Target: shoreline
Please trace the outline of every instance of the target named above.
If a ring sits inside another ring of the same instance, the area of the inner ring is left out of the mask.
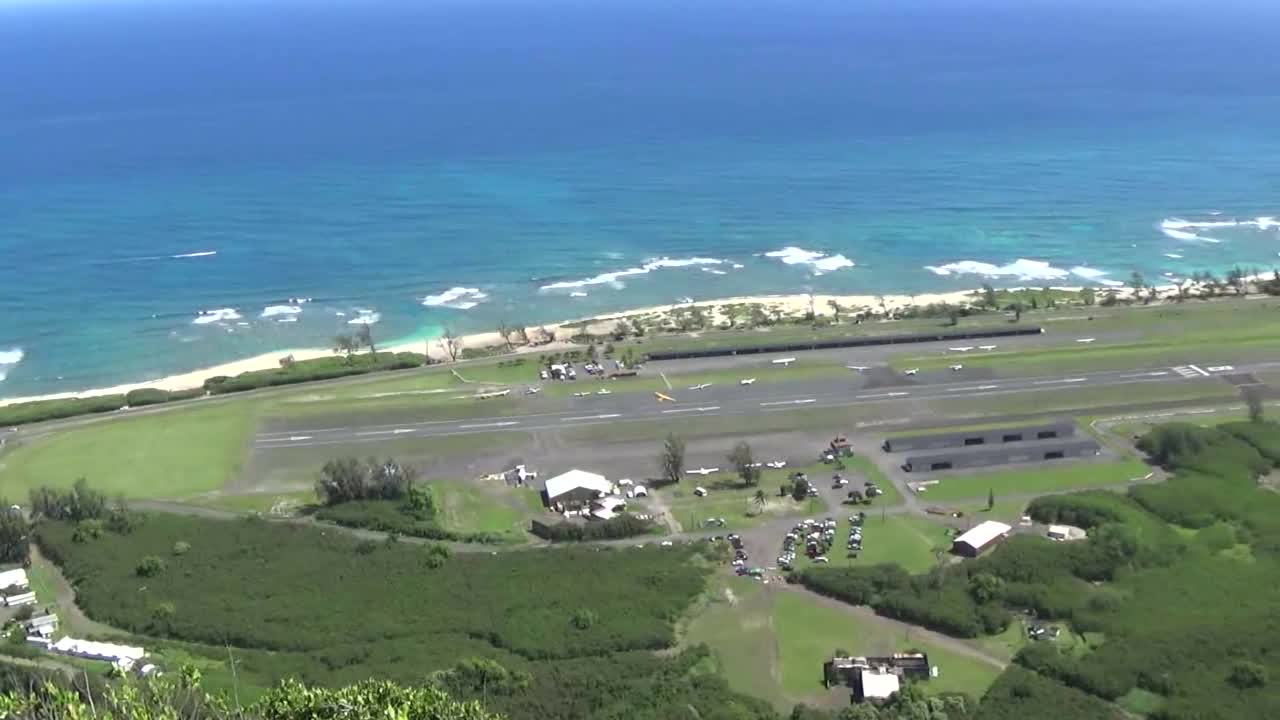
[[[673,313],[696,308],[707,311],[710,324],[717,325],[729,318],[723,311],[726,306],[759,306],[767,311],[789,317],[806,314],[812,309],[815,316],[833,316],[832,302],[837,304],[842,314],[868,313],[884,317],[909,308],[940,304],[969,305],[984,292],[980,288],[938,293],[879,295],[790,294],[742,296],[636,308],[564,321],[526,326],[529,334],[546,332],[543,344],[515,345],[510,354],[555,351],[572,344],[568,340],[577,332],[608,335],[619,321],[638,318],[661,320]],[[128,393],[133,390],[152,388],[174,392],[199,388],[209,377],[280,368],[280,359],[290,356],[297,361],[334,357],[337,353],[327,348],[276,349],[250,357],[153,379],[104,387],[37,395],[0,398],[0,407],[40,401],[88,398]],[[439,337],[379,345],[378,352],[424,352],[434,360],[450,361]],[[493,347],[504,343],[497,330],[456,336],[460,349]],[[1158,301],[1177,293],[1175,285],[1155,286]],[[1113,289],[1123,295],[1133,292],[1127,288],[1102,287],[1094,289],[1101,294]],[[1081,292],[1082,286],[1048,288],[1068,292]],[[1032,288],[998,288],[997,291],[1017,291]]]

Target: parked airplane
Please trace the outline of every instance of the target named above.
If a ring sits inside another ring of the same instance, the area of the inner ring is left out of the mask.
[[[786,466],[786,461],[772,461],[770,462],[766,462],[764,466],[774,469],[780,469]]]
[[[539,393],[542,389],[539,387],[529,387],[526,391],[526,395],[533,395]]]
[[[865,366],[847,365],[846,368],[852,370],[854,370],[860,373],[870,369],[870,366]]]
[[[747,378],[740,380],[740,385],[752,385],[757,379],[753,377],[751,378]]]
[[[787,358],[783,358],[772,360],[772,364],[778,364],[786,366],[796,361],[796,357],[789,357]]]
[[[588,392],[576,392],[572,395],[575,397],[586,397],[590,395],[590,393]]]
[[[655,391],[654,395],[659,402],[675,402],[675,399],[667,395],[660,392]]]
[[[510,389],[505,390],[482,393],[476,396],[480,399],[490,399],[509,395]]]
[[[983,345],[978,348],[985,351],[990,351],[996,349],[998,345]]]
[[[904,375],[913,376],[918,374],[919,370],[918,368],[912,368],[904,371]]]
[[[612,393],[610,390],[606,389],[600,389],[594,394],[599,395],[611,395]]]
[[[687,389],[693,391],[705,389],[711,386],[711,383],[703,383],[697,385],[691,386]]]
[[[689,474],[693,474],[705,476],[719,471],[719,468],[709,468],[702,467],[695,469],[686,471]]]
[[[1076,342],[1081,343],[1092,343],[1096,341],[1096,338],[1081,338],[1076,340]]]
[[[949,348],[950,351],[961,352],[968,352],[975,348],[972,346],[965,346],[961,347],[953,347]]]

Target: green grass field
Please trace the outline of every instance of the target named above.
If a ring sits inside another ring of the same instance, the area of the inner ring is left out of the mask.
[[[499,487],[480,486],[477,482],[441,482],[431,484],[439,509],[439,521],[446,529],[466,533],[493,533],[515,540],[524,540],[528,521],[527,504],[522,496],[537,497],[537,493],[529,489],[509,489],[504,484]]]
[[[192,498],[186,501],[191,504],[212,509],[248,513],[269,513],[275,510],[287,510],[290,515],[315,502],[316,496],[312,489],[287,492],[250,492],[242,494],[221,494]]]
[[[777,482],[762,481],[758,487],[745,488],[729,485],[727,478],[722,478],[718,485],[716,476],[701,477],[690,476],[678,487],[661,490],[674,517],[684,531],[696,531],[706,529],[737,531],[753,527],[774,518],[805,515],[817,515],[827,511],[826,503],[819,497],[797,502],[789,497],[778,497]],[[726,522],[722,529],[719,525],[704,525],[709,518],[723,518]],[[709,488],[709,494],[705,497],[696,496],[693,489],[698,486]],[[754,498],[758,489],[765,493],[765,504],[761,507]]]
[[[1028,496],[1041,493],[1121,484],[1133,479],[1143,477],[1152,471],[1148,466],[1135,458],[1117,461],[1097,462],[1075,462],[1064,464],[968,475],[949,475],[937,478],[939,482],[920,494],[921,501],[926,503],[947,502],[972,498],[984,498],[993,491],[998,501],[1002,495]]]
[[[1046,390],[1018,393],[998,393],[962,398],[931,399],[926,401],[929,408],[941,416],[964,417],[999,414],[1029,414],[1064,413],[1144,403],[1238,400],[1239,390],[1215,377],[1175,382],[1144,383]]]
[[[929,692],[964,692],[979,698],[1001,672],[995,667],[878,623],[876,619],[820,604],[811,597],[800,593],[779,592],[774,595],[772,623],[777,639],[780,683],[785,692],[796,697],[822,691],[822,665],[838,648],[857,655],[884,654],[913,650],[926,651],[932,664],[939,668],[939,677],[922,685]]]
[[[30,488],[40,486],[70,486],[77,478],[85,477],[98,489],[110,495],[122,494],[128,497],[182,498],[218,489],[239,475],[242,460],[253,429],[253,404],[249,402],[224,402],[206,407],[193,407],[82,425],[18,446],[0,457],[0,487],[17,499],[25,496]]]

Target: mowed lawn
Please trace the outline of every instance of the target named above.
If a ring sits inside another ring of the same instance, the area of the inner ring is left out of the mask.
[[[521,495],[536,497],[538,493],[532,489],[508,488],[500,482],[496,488],[493,482],[487,482],[483,487],[477,481],[467,482],[441,482],[429,484],[439,509],[439,518],[444,527],[454,531],[470,533],[493,533],[519,540],[526,539],[525,530],[529,524],[529,505]]]
[[[1147,475],[1152,470],[1137,458],[1105,462],[1076,462],[1061,465],[1047,464],[1041,466],[986,473],[938,476],[938,484],[931,485],[919,496],[923,502],[945,502],[986,496],[992,492],[998,500],[1002,495],[1026,495],[1121,484]]]
[[[777,640],[781,687],[788,695],[797,696],[822,692],[822,664],[838,649],[857,655],[886,654],[915,650],[927,653],[931,664],[939,668],[939,677],[921,684],[929,692],[964,692],[975,698],[982,695],[1000,673],[997,667],[902,631],[871,616],[864,616],[820,603],[813,597],[797,592],[777,592],[773,599],[772,624]]]
[[[20,445],[0,458],[0,488],[12,499],[22,501],[32,487],[44,486],[69,486],[82,476],[96,488],[109,494],[137,498],[181,498],[216,490],[239,474],[253,428],[254,404],[234,400],[204,407],[195,407],[90,423]]]

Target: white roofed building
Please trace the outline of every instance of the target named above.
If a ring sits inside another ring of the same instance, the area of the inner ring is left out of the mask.
[[[989,549],[1006,537],[1012,531],[1012,527],[1006,524],[994,521],[985,521],[975,526],[953,540],[952,553],[967,557],[975,557]]]
[[[854,692],[855,699],[859,701],[883,701],[899,691],[901,686],[901,681],[897,674],[870,669],[864,669],[858,675],[855,683]]]
[[[56,653],[89,659],[110,662],[124,670],[130,670],[137,661],[146,655],[144,648],[106,643],[75,639],[70,637],[64,637],[49,646],[49,650]]]
[[[574,469],[546,480],[544,488],[544,500],[548,507],[561,511],[570,510],[577,510],[587,507],[594,501],[614,492],[614,486],[603,476],[595,473]]]
[[[25,592],[29,589],[29,580],[26,572],[23,568],[11,569],[13,570],[0,571],[0,593],[11,587],[15,587]]]

